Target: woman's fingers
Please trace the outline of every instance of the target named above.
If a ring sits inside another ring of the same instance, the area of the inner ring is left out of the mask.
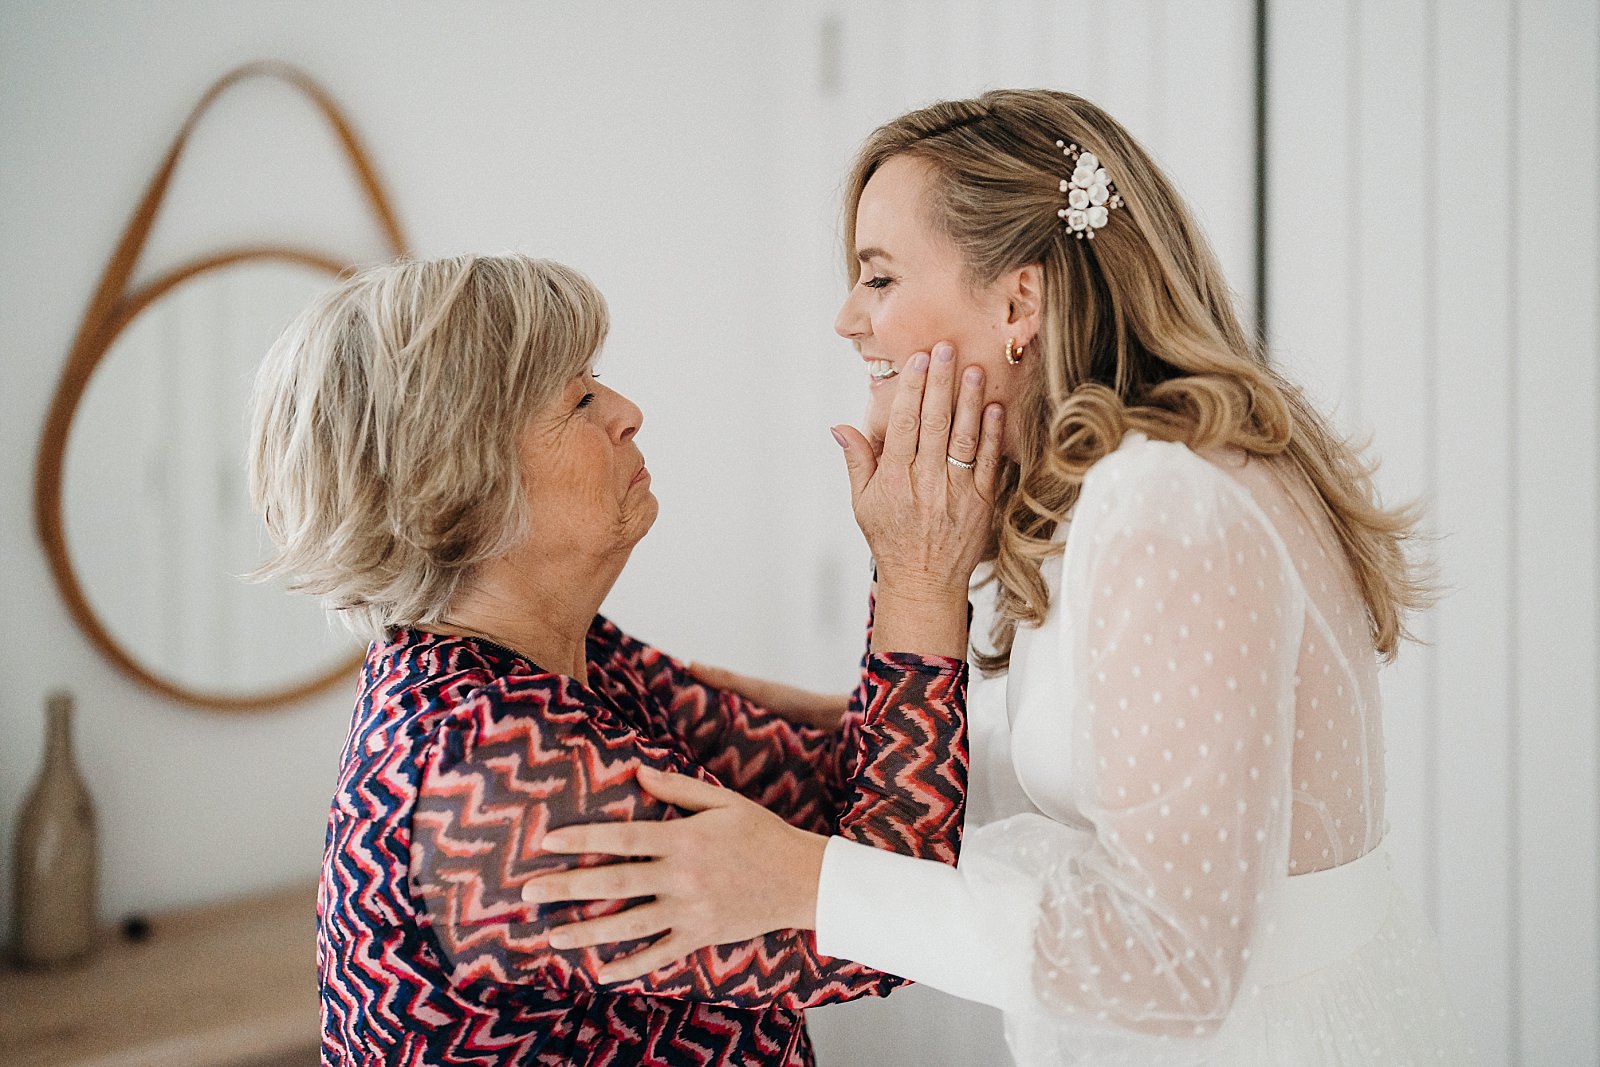
[[[881,461],[907,467],[917,456],[924,393],[927,382],[930,358],[928,354],[919,352],[912,356],[899,375],[900,384],[891,408]]]
[[[628,863],[624,862],[594,867],[584,867],[538,875],[524,884],[521,891],[523,901],[529,903],[605,900],[622,900],[636,897],[657,895],[662,889],[663,876],[660,862]]]
[[[578,948],[643,939],[670,930],[670,921],[665,908],[651,901],[611,915],[553,928],[548,935],[552,947],[560,949]]]
[[[755,680],[728,669],[698,662],[692,661],[685,664],[687,670],[696,679],[715,688],[733,691],[755,699],[748,686]]]
[[[695,811],[702,811],[736,802],[740,799],[739,795],[715,785],[687,776],[659,771],[651,767],[640,766],[637,776],[639,783],[645,791],[656,798],[683,809]]]
[[[831,428],[832,434],[843,450],[851,486],[852,500],[858,499],[870,481],[877,467],[878,454],[881,448],[875,448],[867,438],[852,426],[840,425]]]
[[[955,396],[956,369],[954,347],[942,341],[934,347],[921,405],[916,464],[930,477],[944,478],[952,423],[952,412]]]
[[[1002,444],[1004,425],[1004,412],[1001,404],[990,404],[983,412],[981,435],[975,462],[975,487],[984,500],[994,502],[1002,455]]]
[[[948,458],[970,464],[974,463],[979,449],[982,427],[984,384],[984,373],[982,368],[974,365],[969,367],[962,373],[960,390],[957,399],[954,420],[948,440]]]
[[[627,981],[649,973],[688,954],[696,948],[687,940],[671,934],[630,956],[611,962],[601,969],[596,978],[603,983],[613,983]]]
[[[813,692],[799,687],[746,675],[722,668],[691,662],[686,665],[689,672],[699,681],[728,693],[734,693],[767,710],[799,723],[833,728],[848,710],[850,695]]]
[[[543,851],[567,854],[599,854],[634,857],[659,855],[668,848],[673,827],[669,823],[654,821],[620,821],[614,822],[569,825],[550,832],[540,841],[539,846]]]

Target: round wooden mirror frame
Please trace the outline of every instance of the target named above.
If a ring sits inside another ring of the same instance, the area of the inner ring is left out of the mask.
[[[264,709],[296,702],[353,677],[362,659],[359,654],[313,677],[277,688],[245,694],[207,691],[162,675],[142,663],[114,638],[87,598],[67,549],[62,508],[64,464],[71,426],[90,379],[123,329],[140,313],[178,285],[208,271],[256,260],[287,262],[340,275],[349,269],[348,262],[321,252],[288,246],[266,245],[231,249],[198,258],[132,290],[128,284],[187,139],[210,104],[231,86],[250,78],[263,77],[284,81],[307,96],[332,126],[363,190],[391,252],[397,257],[407,254],[404,238],[385,194],[361,144],[332,97],[305,73],[282,63],[260,62],[236,68],[211,86],[190,113],[144,195],[111,258],[85,314],[47,412],[35,469],[35,522],[53,578],[69,612],[90,642],[127,676],[172,699],[191,706],[227,711]]]

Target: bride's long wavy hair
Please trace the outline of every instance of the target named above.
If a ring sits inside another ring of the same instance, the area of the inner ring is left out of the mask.
[[[1043,266],[1041,330],[1027,345],[1025,358],[1040,365],[1007,419],[1020,429],[1018,455],[1007,466],[997,507],[994,572],[998,587],[992,651],[975,657],[985,672],[1006,668],[1018,622],[1041,623],[1050,603],[1040,563],[1060,548],[1051,538],[1076,500],[1084,475],[1132,430],[1198,450],[1233,446],[1253,456],[1276,457],[1279,472],[1308,489],[1344,548],[1368,608],[1374,647],[1388,660],[1407,636],[1406,615],[1430,600],[1428,567],[1408,555],[1406,542],[1415,537],[1417,509],[1382,507],[1373,484],[1374,464],[1366,462],[1277,370],[1239,323],[1232,296],[1206,239],[1167,177],[1141,146],[1104,110],[1077,95],[1045,90],[996,90],[970,100],[940,102],[904,115],[876,129],[859,152],[845,189],[845,257],[854,275],[856,209],[868,181],[888,159],[907,154],[932,166],[928,218],[961,251],[973,286],[984,286],[1029,263]],[[1076,238],[1056,215],[1065,202],[1059,184],[1072,168],[1056,141],[1072,142],[1097,156],[1124,200],[1090,241]]]

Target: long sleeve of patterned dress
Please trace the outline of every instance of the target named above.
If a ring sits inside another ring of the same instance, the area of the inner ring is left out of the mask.
[[[688,746],[694,760],[726,787],[738,792],[800,828],[823,834],[835,833],[848,798],[853,759],[860,753],[866,685],[858,685],[839,728],[828,730],[795,723],[739,694],[701,682],[677,659],[622,632],[610,621],[598,618],[589,638],[590,661],[632,672],[641,679],[652,700],[665,711],[670,728]],[[867,661],[862,659],[862,678],[866,677]]]
[[[1049,1024],[1074,1055],[1179,1043],[1215,1032],[1239,992],[1267,892],[1286,878],[1296,678],[1305,612],[1303,588],[1279,535],[1241,485],[1180,445],[1146,443],[1114,453],[1091,469],[1070,522],[1057,610],[1067,613],[1059,650],[1065,682],[1044,711],[1063,718],[1061,771],[1087,828],[1029,813],[970,832],[957,871],[833,840],[828,847],[818,900],[818,943],[824,949]]]
[[[443,721],[428,755],[414,818],[411,869],[414,889],[456,986],[536,987],[542,995],[578,995],[598,991],[679,998],[741,1008],[777,1006],[793,1010],[887,992],[902,981],[855,963],[820,956],[810,932],[778,931],[757,939],[708,948],[637,980],[600,986],[593,977],[604,962],[633,952],[641,943],[598,949],[554,950],[547,941],[549,929],[637,902],[536,905],[521,902],[520,885],[538,871],[572,864],[573,858],[539,851],[544,835],[559,826],[586,822],[677,817],[677,812],[641,791],[634,776],[641,765],[720,783],[673,732],[644,679],[623,669],[600,679],[591,668],[596,693],[567,678],[537,673],[500,678],[481,688]],[[948,659],[888,653],[869,657],[859,732],[859,769],[851,780],[837,831],[853,841],[951,865],[958,854],[966,784],[965,663]]]

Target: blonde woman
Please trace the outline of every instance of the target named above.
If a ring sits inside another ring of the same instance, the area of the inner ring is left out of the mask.
[[[970,832],[956,870],[832,838],[815,888],[818,948],[1003,1009],[1018,1062],[1255,1065],[1460,1063],[1470,1059],[1426,921],[1396,887],[1384,849],[1384,759],[1377,668],[1399,650],[1407,612],[1426,600],[1425,581],[1403,551],[1414,517],[1379,505],[1367,467],[1245,334],[1206,239],[1153,159],[1103,110],[1069,93],[1000,91],[910,112],[872,133],[847,184],[846,253],[854,282],[836,326],[859,350],[873,381],[867,432],[843,438],[854,480],[870,470],[910,353],[947,340],[1008,412],[992,560],[998,603],[982,668],[1004,672],[1011,767],[1033,808]],[[671,837],[638,826],[625,842],[604,828],[566,832],[567,849],[652,857],[631,867],[630,894],[659,896],[653,918],[679,944],[718,941],[722,914],[747,914],[757,880],[806,877],[752,827],[725,827],[715,863],[744,873],[709,890],[685,891]],[[671,778],[651,792],[679,806],[718,810],[725,798],[702,784]],[[591,885],[580,871],[542,892],[584,899]],[[661,965],[664,954],[646,949],[621,974]],[[605,934],[605,923],[572,927],[580,944]]]

